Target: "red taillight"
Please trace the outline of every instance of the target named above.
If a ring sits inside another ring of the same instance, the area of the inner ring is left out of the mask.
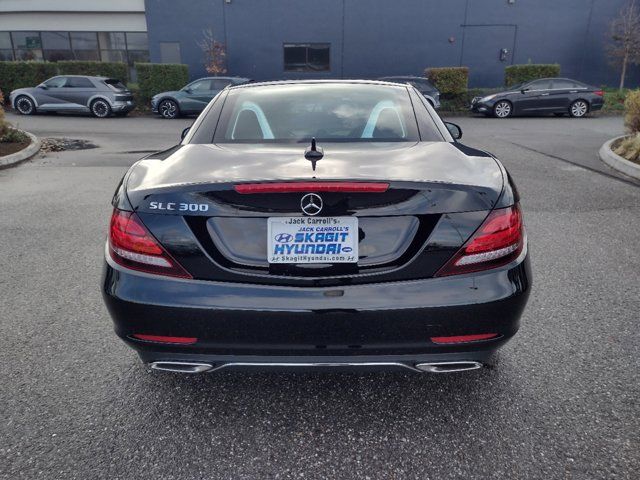
[[[181,344],[192,344],[196,343],[198,339],[195,337],[188,337],[166,336],[153,335],[143,334],[133,334],[132,337],[141,340],[152,342],[160,343]]]
[[[604,91],[602,90],[598,90],[593,92],[594,94],[602,97],[604,96]]]
[[[381,193],[388,190],[389,184],[385,183],[359,182],[287,182],[283,183],[264,183],[242,184],[234,185],[234,189],[237,193],[244,194],[288,193],[303,192],[331,192],[354,193]]]
[[[491,212],[477,231],[455,255],[438,272],[435,276],[446,276],[484,270],[506,264],[518,256],[524,246],[524,229],[521,212],[518,204],[508,208],[498,209]]]
[[[431,337],[431,342],[441,344],[460,343],[465,343],[470,342],[481,341],[495,338],[500,335],[496,333],[486,333],[484,334],[463,335],[455,336],[449,336]]]
[[[162,247],[148,231],[134,212],[130,212],[114,209],[111,220],[109,238],[109,248],[112,259],[119,264],[129,268],[150,273],[186,278],[192,278]]]

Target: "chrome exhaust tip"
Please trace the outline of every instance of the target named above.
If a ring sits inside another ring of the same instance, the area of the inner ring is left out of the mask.
[[[158,361],[150,363],[151,369],[162,371],[180,373],[201,373],[209,371],[213,368],[213,364],[192,362],[168,361]]]
[[[482,363],[474,361],[456,361],[452,362],[442,362],[420,363],[415,365],[416,368],[423,372],[436,373],[451,373],[479,369],[483,367]]]

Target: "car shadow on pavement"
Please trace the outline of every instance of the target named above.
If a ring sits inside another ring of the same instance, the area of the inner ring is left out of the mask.
[[[495,419],[499,411],[507,411],[514,399],[520,397],[518,382],[513,379],[508,361],[496,368],[496,364],[500,363],[499,354],[492,361],[492,366],[479,370],[450,374],[423,374],[407,372],[344,373],[320,372],[299,373],[265,372],[223,372],[195,375],[184,375],[150,371],[142,364],[130,369],[122,380],[131,385],[122,385],[129,391],[139,392],[134,400],[140,405],[132,405],[133,411],[144,412],[155,417],[153,423],[159,424],[175,422],[177,413],[184,424],[200,428],[207,425],[217,428],[224,424],[233,429],[234,423],[248,428],[254,425],[269,424],[268,428],[294,424],[315,424],[319,418],[339,423],[344,427],[359,429],[366,423],[368,430],[377,423],[383,430],[388,423],[416,420],[424,422],[468,421],[472,416],[475,421]]]

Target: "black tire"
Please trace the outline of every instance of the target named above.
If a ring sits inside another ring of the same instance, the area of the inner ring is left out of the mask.
[[[504,100],[500,100],[494,105],[493,109],[493,113],[494,117],[499,118],[507,118],[512,115],[513,111],[513,107],[510,101]]]
[[[17,112],[23,115],[32,115],[36,113],[36,109],[35,104],[32,99],[23,95],[16,98],[14,104]]]
[[[569,114],[574,118],[580,118],[585,116],[589,111],[589,105],[587,101],[580,99],[575,101],[570,105],[569,110]]]
[[[174,119],[180,117],[180,110],[178,104],[174,100],[168,99],[163,99],[158,105],[158,112],[162,118],[167,119]]]
[[[106,100],[100,98],[93,101],[90,106],[91,113],[98,118],[105,118],[111,115],[111,108],[109,104]]]

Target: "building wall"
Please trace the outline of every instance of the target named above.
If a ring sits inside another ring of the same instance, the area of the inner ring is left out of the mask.
[[[192,77],[203,75],[202,54],[196,43],[205,29],[212,29],[216,38],[227,45],[229,73],[261,80],[301,77],[366,78],[393,75],[421,74],[426,66],[471,66],[471,86],[494,86],[502,84],[504,66],[515,63],[561,63],[563,75],[596,84],[617,84],[618,72],[607,63],[605,49],[609,22],[628,0],[522,0],[421,0],[145,0],[152,61],[160,61],[160,42],[179,42],[183,62],[189,64]],[[329,42],[331,46],[331,71],[319,73],[292,73],[283,71],[283,42]],[[629,73],[628,84],[637,86],[640,82],[640,69],[633,67]],[[500,49],[506,49],[503,62],[500,58]]]

